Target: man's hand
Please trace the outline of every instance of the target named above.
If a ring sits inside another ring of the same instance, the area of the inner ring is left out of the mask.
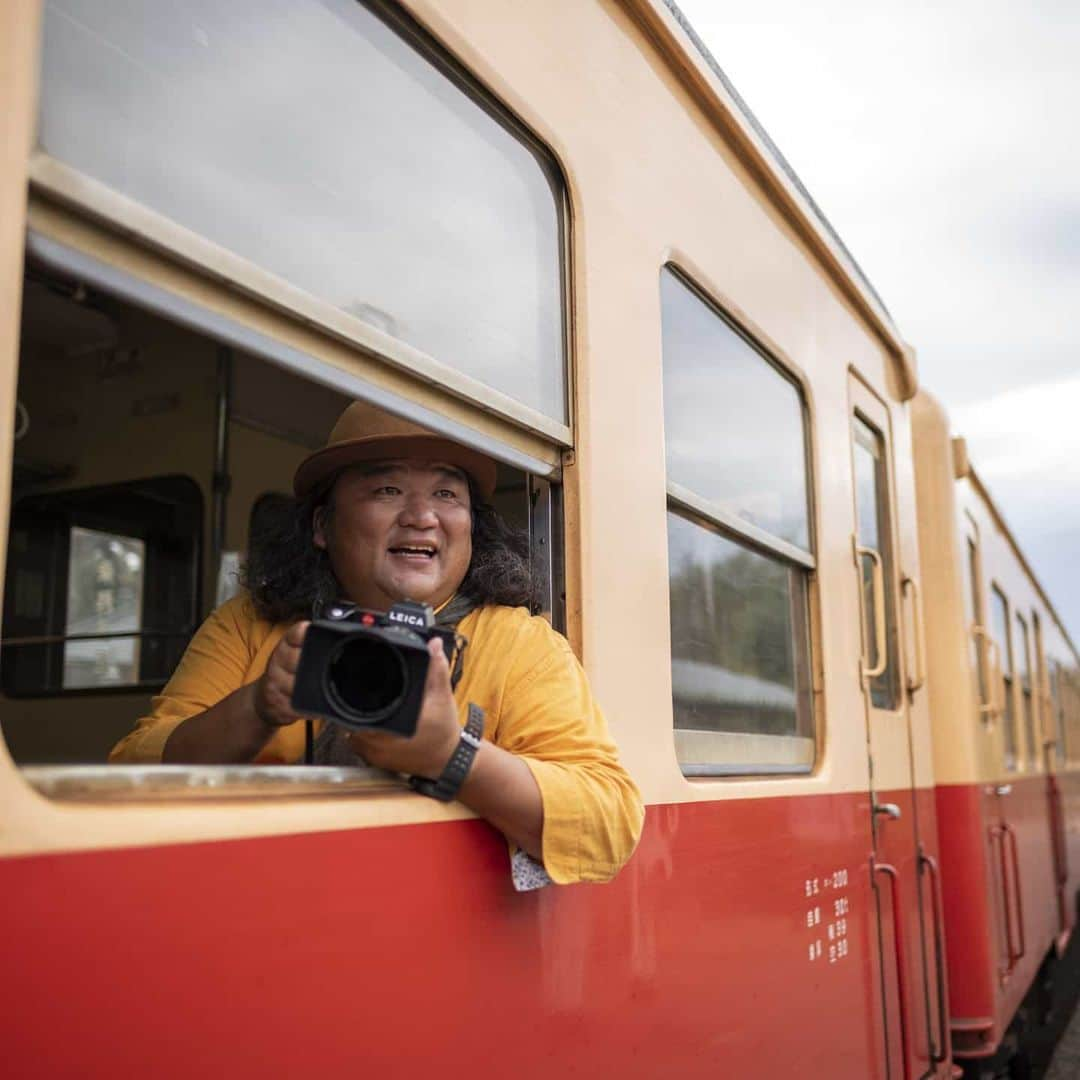
[[[207,710],[186,719],[173,730],[163,747],[162,760],[167,763],[237,763],[253,761],[279,728],[301,719],[292,711],[291,698],[301,648],[309,623],[303,622],[290,627],[271,655],[266,671],[256,682],[244,685]]]
[[[381,731],[353,733],[348,736],[353,749],[371,764],[384,769],[437,779],[454,753],[462,734],[451,685],[450,671],[441,640],[435,638],[428,642],[430,661],[416,733],[407,739]],[[457,796],[458,801],[489,821],[516,845],[537,859],[543,858],[543,804],[539,788],[529,768],[521,758],[485,740],[477,752],[472,766]]]
[[[254,687],[253,706],[257,716],[267,728],[273,729],[291,724],[302,718],[293,711],[291,701],[300,654],[309,623],[301,622],[290,626],[270,657],[265,673],[257,681]]]
[[[449,667],[441,639],[434,637],[427,644],[430,659],[416,732],[411,738],[377,731],[350,733],[349,738],[352,748],[370,764],[383,769],[437,779],[456,749],[461,734],[457,706],[454,700]]]

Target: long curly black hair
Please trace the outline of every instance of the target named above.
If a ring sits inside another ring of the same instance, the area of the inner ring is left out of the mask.
[[[308,618],[344,594],[330,564],[328,553],[314,544],[314,517],[321,507],[324,524],[333,512],[333,480],[301,499],[282,495],[269,497],[253,516],[249,550],[240,580],[251,596],[258,617],[274,622],[289,622]],[[472,558],[458,593],[478,605],[527,606],[532,610],[536,596],[535,576],[532,572],[528,534],[508,524],[491,505],[481,500],[470,480],[469,487],[472,518]]]

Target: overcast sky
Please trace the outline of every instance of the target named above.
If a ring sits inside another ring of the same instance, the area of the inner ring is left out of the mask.
[[[830,220],[889,308],[904,338],[917,349],[920,381],[945,403],[978,468],[1073,637],[1080,644],[1080,576],[1075,569],[1080,534],[1080,4],[1073,0],[959,0],[871,3],[862,0],[759,0],[753,5],[722,0],[679,0],[680,7]]]

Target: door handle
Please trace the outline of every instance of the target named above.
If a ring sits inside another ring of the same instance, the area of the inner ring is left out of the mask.
[[[867,666],[865,658],[861,665],[863,678],[868,680],[880,676],[884,671],[888,662],[884,603],[885,593],[883,563],[880,553],[872,548],[859,545],[857,537],[852,536],[856,565],[860,574],[860,605],[863,610],[865,623],[865,606],[862,600],[861,558],[865,556],[872,560],[872,574],[871,583],[874,607],[874,616],[873,637],[877,662],[872,668]]]
[[[1018,847],[1015,828],[1005,823],[1002,827],[1008,842],[1013,873],[1013,884],[1016,901],[1018,936],[1018,951],[1014,960],[1018,961],[1026,955],[1026,944],[1020,870],[1018,855]]]
[[[902,583],[902,589],[906,592],[910,589],[913,600],[913,617],[915,624],[913,631],[915,647],[915,673],[908,676],[907,681],[907,687],[909,694],[913,694],[924,686],[926,674],[925,669],[925,658],[926,652],[924,631],[923,610],[921,592],[917,579],[910,576],[904,576]]]
[[[991,836],[997,840],[1004,909],[1007,964],[1001,974],[1002,980],[1010,976],[1026,953],[1026,944],[1017,841],[1015,831],[1010,825],[1003,823],[991,827]],[[1015,898],[1015,911],[1013,904]]]
[[[948,1059],[951,1053],[949,1034],[948,1008],[945,979],[945,959],[941,892],[939,868],[936,859],[919,847],[919,868],[928,871],[930,879],[935,971],[937,999],[938,1041],[935,1046],[932,1032],[928,1029],[929,1055],[934,1065],[940,1064]]]
[[[899,1006],[900,1035],[903,1067],[902,1076],[906,1078],[911,1075],[908,1048],[908,1026],[905,959],[906,955],[903,934],[903,908],[901,903],[898,870],[891,864],[875,862],[872,858],[871,862],[873,873],[885,875],[888,879],[893,914],[894,946]]]
[[[873,806],[873,814],[886,817],[892,820],[899,820],[902,816],[902,812],[899,806],[894,803],[875,803]]]
[[[998,866],[1001,882],[1001,890],[1004,921],[1004,932],[1006,948],[1006,958],[1004,967],[999,968],[999,976],[1002,983],[1011,975],[1015,965],[1013,955],[1013,941],[1015,936],[1013,926],[1013,915],[1011,899],[1011,891],[1009,887],[1004,835],[1004,828],[999,825],[991,825],[990,830],[991,844],[997,847]]]
[[[1003,710],[1003,700],[999,703],[998,687],[1001,681],[1000,674],[1000,649],[996,641],[983,626],[976,623],[971,627],[971,632],[976,641],[976,647],[985,660],[982,666],[985,685],[986,700],[979,703],[978,712],[983,719],[990,724]],[[983,654],[981,642],[985,644],[987,652]]]

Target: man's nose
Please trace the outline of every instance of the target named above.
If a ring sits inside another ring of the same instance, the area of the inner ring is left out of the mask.
[[[422,494],[407,495],[399,517],[399,523],[404,526],[424,528],[434,528],[438,523],[432,499]]]

